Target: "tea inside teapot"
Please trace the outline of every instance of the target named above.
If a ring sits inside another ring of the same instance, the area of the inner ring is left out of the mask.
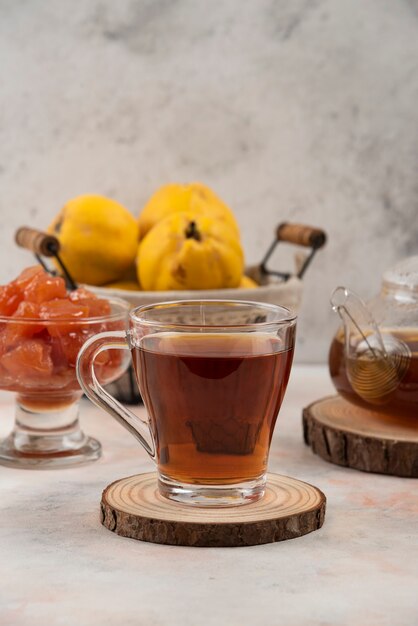
[[[357,295],[345,288],[339,288],[334,292],[331,302],[334,310],[340,314],[343,324],[332,341],[329,354],[329,365],[331,377],[338,392],[349,401],[380,412],[411,417],[418,417],[418,257],[413,257],[385,273],[380,297],[375,298],[368,307]]]

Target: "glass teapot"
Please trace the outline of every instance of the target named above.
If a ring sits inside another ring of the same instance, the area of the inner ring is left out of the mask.
[[[380,294],[366,304],[354,293],[343,287],[337,287],[331,298],[332,309],[339,314],[343,322],[332,342],[329,354],[329,369],[332,380],[339,394],[349,401],[369,409],[404,417],[418,417],[418,256],[413,256],[402,261],[384,273]]]

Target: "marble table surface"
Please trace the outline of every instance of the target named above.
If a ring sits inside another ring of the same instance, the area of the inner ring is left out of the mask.
[[[106,414],[82,400],[82,423],[85,431],[102,440],[104,457],[94,464],[73,469],[49,471],[25,471],[0,467],[0,626],[72,626],[76,625],[171,626],[247,626],[301,625],[336,626],[352,624],[376,626],[415,626],[418,621],[418,481],[368,474],[330,465],[314,455],[302,442],[301,409],[310,402],[333,391],[324,366],[295,366],[273,439],[269,469],[314,483],[325,492],[329,504],[323,529],[292,541],[245,548],[188,548],[149,544],[119,537],[99,525],[99,502],[102,489],[116,478],[153,469],[150,461],[134,439]],[[12,424],[13,395],[0,393],[0,436],[6,435]]]

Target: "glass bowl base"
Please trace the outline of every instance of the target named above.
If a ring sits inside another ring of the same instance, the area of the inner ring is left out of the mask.
[[[11,467],[27,469],[51,469],[69,467],[95,461],[101,457],[101,445],[96,439],[86,436],[81,429],[78,417],[79,409],[78,402],[67,404],[63,406],[49,406],[39,410],[38,406],[27,406],[18,401],[16,404],[14,428],[6,439],[0,441],[0,465]]]
[[[77,442],[75,446],[75,442],[68,441],[69,438],[62,437],[62,448],[58,447],[53,451],[42,451],[41,446],[35,446],[36,451],[32,450],[27,445],[25,451],[16,447],[15,437],[14,432],[1,442],[0,440],[0,465],[17,468],[26,469],[53,469],[58,468],[71,467],[91,462],[100,458],[102,449],[100,444],[96,439],[86,436],[79,431],[82,436],[82,442]]]

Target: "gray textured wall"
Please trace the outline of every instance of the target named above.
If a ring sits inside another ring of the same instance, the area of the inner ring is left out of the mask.
[[[295,220],[324,226],[331,241],[306,276],[305,300],[299,327],[298,360],[317,361],[324,360],[334,324],[328,305],[329,293],[337,283],[347,283],[366,296],[377,289],[381,270],[403,256],[418,252],[418,1],[410,0],[170,0],[100,1],[0,0],[1,111],[0,116],[0,203],[2,219],[0,281],[4,282],[29,260],[25,253],[13,248],[13,229],[25,222],[44,228],[67,198],[93,191],[115,197],[136,213],[153,190],[165,181],[200,180],[210,185],[233,207],[240,221],[248,262],[260,259],[277,221]]]

